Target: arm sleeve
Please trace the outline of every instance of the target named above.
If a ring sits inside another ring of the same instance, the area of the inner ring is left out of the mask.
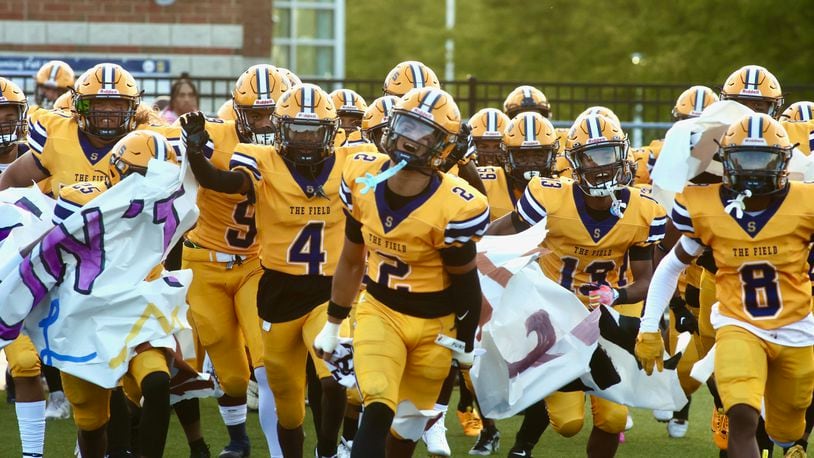
[[[246,173],[240,170],[232,171],[226,171],[218,169],[211,164],[208,159],[201,154],[189,154],[188,158],[190,166],[196,178],[203,187],[219,192],[228,193],[238,193],[243,186],[244,180],[247,180]]]
[[[463,274],[449,274],[450,280],[450,299],[455,306],[456,312],[456,318],[457,338],[465,343],[465,351],[470,353],[473,349],[475,332],[479,322],[482,300],[481,291],[477,269],[473,269]],[[441,252],[445,265],[464,265],[472,261],[476,255],[476,249],[475,242],[471,241],[459,247],[445,249]]]
[[[351,215],[347,209],[343,209],[346,217],[345,224],[345,234],[348,240],[354,243],[359,244],[364,244],[364,238],[362,232],[362,224],[358,221]]]
[[[676,256],[674,247],[662,260],[657,267],[650,282],[646,299],[644,314],[641,320],[640,332],[656,332],[659,328],[659,323],[674,293],[680,276],[687,266]],[[692,256],[698,256],[703,250],[703,245],[683,235],[679,243],[686,252]]]

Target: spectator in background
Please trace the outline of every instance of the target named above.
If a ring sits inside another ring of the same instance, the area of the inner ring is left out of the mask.
[[[181,115],[199,110],[199,95],[197,89],[191,81],[188,73],[184,72],[177,81],[174,82],[171,88],[170,100],[169,105],[160,112],[161,117],[168,123],[171,124],[177,120]]]
[[[168,108],[170,103],[170,96],[164,95],[158,97],[153,101],[152,108],[153,110],[159,113]]]

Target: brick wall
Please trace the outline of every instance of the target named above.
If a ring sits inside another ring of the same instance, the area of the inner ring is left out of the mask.
[[[271,54],[272,24],[271,20],[272,0],[177,0],[170,6],[159,6],[152,0],[2,0],[0,4],[0,53],[23,54],[103,55],[110,54],[132,57],[170,57],[181,64],[172,66],[172,73],[196,70],[183,62],[191,62],[196,56],[225,57],[222,68],[212,68],[213,74],[235,74],[235,67],[243,68],[244,62],[267,61]]]

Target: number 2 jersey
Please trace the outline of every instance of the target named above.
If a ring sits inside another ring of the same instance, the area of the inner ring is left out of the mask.
[[[810,244],[814,233],[814,184],[790,182],[788,187],[766,210],[754,215],[745,212],[740,220],[724,209],[730,199],[721,184],[687,187],[676,198],[672,214],[673,225],[684,234],[711,248],[717,270],[715,275],[720,314],[765,330],[775,329],[809,318],[811,311],[811,286],[808,261]]]
[[[625,204],[622,218],[617,217],[608,212],[606,218],[598,221],[591,217],[587,208],[583,191],[570,179],[535,178],[529,182],[527,189],[518,201],[516,211],[520,218],[530,224],[536,224],[547,218],[546,225],[548,232],[541,247],[549,251],[540,258],[540,264],[545,275],[576,294],[586,304],[588,299],[580,293],[580,287],[590,283],[607,284],[613,287],[624,287],[628,281],[628,251],[631,247],[646,246],[656,243],[664,238],[667,219],[664,209],[653,199],[636,188],[629,187],[617,192],[617,197]]]
[[[386,196],[386,182],[363,194],[364,185],[356,182],[356,178],[379,174],[391,166],[389,157],[381,154],[361,153],[348,158],[342,177],[341,197],[349,215],[361,225],[361,233],[368,251],[367,276],[367,292],[390,308],[405,314],[426,318],[449,315],[455,309],[446,296],[451,281],[443,266],[441,250],[479,240],[489,225],[489,209],[486,198],[463,180],[450,174],[433,174],[428,188],[398,209],[391,209]]]
[[[331,281],[343,246],[345,221],[339,194],[342,169],[348,155],[372,149],[372,145],[336,148],[335,153],[322,163],[322,167],[317,177],[307,176],[284,159],[273,147],[241,143],[237,145],[230,161],[230,169],[244,171],[254,183],[251,195],[255,200],[258,239],[262,266],[271,273],[276,291],[269,304],[258,304],[261,318],[272,323],[289,321],[299,317],[330,298]]]

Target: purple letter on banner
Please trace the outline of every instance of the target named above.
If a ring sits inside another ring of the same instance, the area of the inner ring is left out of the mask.
[[[166,199],[157,201],[154,207],[154,212],[153,223],[158,224],[164,223],[164,249],[165,253],[169,246],[171,239],[177,228],[180,220],[174,206],[174,201],[185,193],[182,187]]]
[[[62,282],[65,272],[65,263],[62,259],[61,250],[68,252],[76,259],[77,266],[76,279],[73,289],[82,294],[89,294],[96,279],[102,272],[104,260],[104,250],[103,238],[104,230],[101,211],[97,208],[91,208],[82,212],[84,223],[84,243],[67,233],[62,225],[56,227],[48,233],[42,242],[40,250],[42,261],[45,268],[58,282]]]

